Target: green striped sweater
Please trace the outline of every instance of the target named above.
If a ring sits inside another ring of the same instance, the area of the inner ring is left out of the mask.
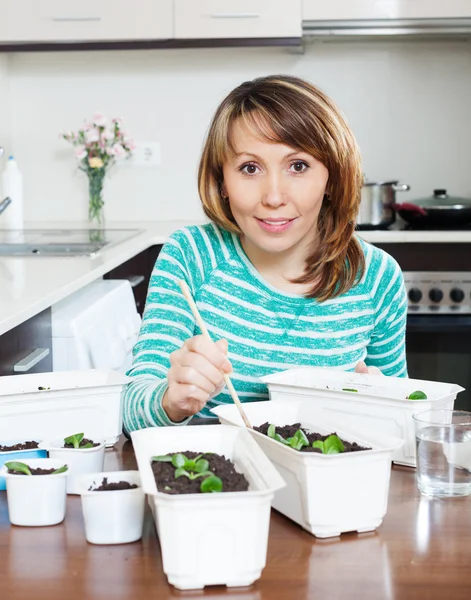
[[[201,226],[191,226],[175,232],[163,246],[152,273],[140,335],[133,351],[133,364],[127,374],[133,379],[124,390],[124,427],[128,431],[151,426],[174,425],[162,408],[161,400],[167,388],[166,374],[170,366],[169,355],[181,346],[186,339],[201,332],[179,288],[178,279],[185,279],[213,340],[227,338],[229,346],[228,357],[233,367],[232,381],[241,400],[245,402],[265,400],[268,396],[266,385],[258,379],[262,376],[297,365],[321,366],[350,371],[363,359],[368,366],[377,366],[387,376],[406,376],[405,335],[407,300],[402,273],[396,261],[383,251],[360,240],[366,258],[366,269],[362,280],[345,294],[321,303],[315,300],[279,291],[262,278],[246,256],[238,237],[211,223]],[[198,417],[213,416],[209,409],[220,404],[233,401],[225,388],[220,394],[210,400]]]

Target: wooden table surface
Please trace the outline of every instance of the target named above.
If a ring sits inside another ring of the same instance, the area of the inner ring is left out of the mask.
[[[97,546],[86,543],[79,497],[68,496],[66,518],[63,524],[51,527],[35,528],[10,526],[8,519],[6,492],[0,492],[0,600],[98,600],[190,598],[205,596],[230,600],[316,600],[355,599],[471,600],[471,497],[462,499],[432,500],[420,496],[416,489],[414,469],[394,466],[392,473],[388,512],[381,526],[376,532],[364,534],[344,534],[340,538],[318,540],[273,510],[266,567],[260,580],[250,588],[229,590],[224,587],[207,588],[203,591],[181,592],[168,585],[162,570],[160,552],[150,511],[147,511],[142,542],[124,545]],[[121,441],[115,449],[107,451],[105,469],[136,468],[131,443]]]

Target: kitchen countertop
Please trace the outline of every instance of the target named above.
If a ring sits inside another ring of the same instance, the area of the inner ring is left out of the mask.
[[[141,233],[123,242],[102,251],[94,257],[16,257],[0,258],[0,335],[10,330],[88,284],[139,253],[153,245],[164,243],[170,234],[177,229],[189,224],[188,221],[179,220],[163,222],[108,222],[107,229],[142,229]],[[471,244],[471,231],[397,231],[363,231],[358,234],[367,241],[378,244],[415,242],[426,243],[462,242]],[[49,228],[79,228],[83,223],[55,223]],[[27,228],[46,228],[46,223],[27,223]]]
[[[273,509],[271,517],[266,566],[259,580],[251,587],[229,590],[219,585],[192,592],[180,592],[168,584],[162,566],[160,550],[150,510],[147,506],[142,540],[131,544],[98,546],[86,543],[79,496],[68,496],[66,518],[62,524],[51,527],[12,527],[8,521],[6,492],[0,492],[0,576],[2,600],[122,600],[149,598],[162,600],[209,597],[221,600],[347,599],[352,600],[469,600],[471,593],[469,566],[471,562],[471,497],[440,500],[429,499],[418,494],[414,468],[393,466],[388,508],[382,524],[376,531],[362,534],[348,533],[337,538],[317,539]],[[105,470],[136,469],[131,443],[122,440],[105,454]]]

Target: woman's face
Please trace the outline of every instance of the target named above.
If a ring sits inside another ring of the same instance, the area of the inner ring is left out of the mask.
[[[223,166],[223,194],[229,197],[230,208],[235,219],[242,232],[242,239],[245,244],[256,246],[259,251],[270,253],[301,253],[304,259],[317,235],[317,222],[328,180],[328,172],[325,166],[312,156],[280,143],[270,143],[257,137],[239,120],[234,124],[232,133],[235,152]]]

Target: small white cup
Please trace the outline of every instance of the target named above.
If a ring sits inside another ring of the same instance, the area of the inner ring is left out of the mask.
[[[77,486],[77,477],[85,474],[98,472],[103,470],[105,449],[105,440],[92,440],[100,445],[92,448],[64,448],[64,440],[58,440],[44,441],[39,444],[40,448],[47,449],[49,454],[49,458],[57,460],[62,460],[69,465],[69,474],[67,480],[67,494],[79,494]]]
[[[81,496],[86,538],[88,542],[95,544],[120,544],[133,542],[139,540],[142,536],[145,502],[145,495],[141,485],[141,479],[138,471],[117,471],[113,472],[103,472],[85,475],[78,478],[77,488]],[[124,481],[139,486],[133,489],[110,491],[93,491],[93,488],[99,487],[106,476],[109,483]]]
[[[7,467],[3,466],[0,471],[6,481],[8,510],[10,522],[15,525],[24,526],[46,526],[58,524],[64,520],[66,509],[66,488],[68,471],[57,474],[28,476],[9,473]],[[61,460],[44,458],[42,459],[26,459],[22,461],[31,468],[56,469],[68,464]]]

